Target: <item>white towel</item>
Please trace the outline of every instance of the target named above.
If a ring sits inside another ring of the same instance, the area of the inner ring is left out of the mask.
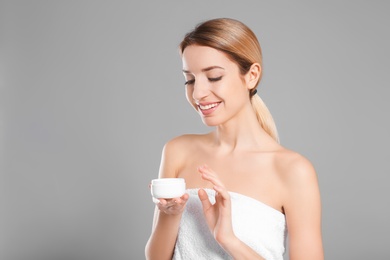
[[[285,244],[287,231],[285,218],[284,214],[269,206],[259,201],[244,195],[233,192],[229,192],[231,197],[232,205],[232,221],[233,229],[237,237],[253,249],[264,258],[267,260],[283,260],[283,255],[285,251]],[[175,260],[224,260],[233,258],[216,242],[208,227],[203,212],[202,205],[197,193],[199,189],[187,189],[187,192],[190,196],[182,216],[173,258]],[[211,202],[215,204],[215,191],[210,189],[205,189]]]

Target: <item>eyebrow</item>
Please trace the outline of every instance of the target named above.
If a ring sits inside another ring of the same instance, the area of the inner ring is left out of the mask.
[[[211,66],[206,68],[205,68],[200,71],[205,72],[215,69],[220,69],[224,70],[225,69],[219,66]],[[183,69],[183,72],[188,74],[192,72]]]

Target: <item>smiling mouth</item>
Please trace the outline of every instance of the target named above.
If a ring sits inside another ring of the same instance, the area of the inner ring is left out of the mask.
[[[202,112],[203,115],[208,115],[212,113],[213,111],[217,109],[221,102],[214,102],[216,103],[204,104],[206,105],[198,104],[197,105],[199,109],[201,113]]]
[[[213,108],[219,105],[220,103],[221,102],[216,102],[218,103],[214,103],[205,105],[198,104],[198,107],[202,110],[208,110]]]

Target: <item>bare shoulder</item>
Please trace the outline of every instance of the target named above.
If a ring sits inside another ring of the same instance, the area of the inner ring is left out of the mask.
[[[181,168],[182,168],[183,164],[191,153],[200,146],[205,135],[188,134],[175,137],[166,142],[163,148],[160,167],[159,177],[176,177]]]
[[[316,170],[311,162],[304,156],[294,151],[284,149],[278,153],[275,160],[277,172],[282,187],[281,191],[283,208],[290,217],[301,212],[306,212],[309,208],[312,210],[316,209],[320,212],[320,193]]]
[[[173,138],[168,141],[164,146],[164,152],[171,153],[178,153],[182,154],[186,152],[189,152],[192,148],[193,147],[199,145],[204,138],[205,135],[189,134],[184,134],[186,135],[181,135]]]
[[[312,163],[304,156],[294,151],[283,148],[279,151],[275,157],[275,165],[280,178],[284,184],[290,187],[293,186],[293,187],[300,184],[303,185],[308,182],[317,182],[317,177],[315,169]]]

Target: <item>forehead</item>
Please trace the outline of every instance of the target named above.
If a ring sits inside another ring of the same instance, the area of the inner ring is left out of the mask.
[[[216,49],[205,46],[191,45],[186,47],[184,51],[182,56],[183,70],[191,71],[192,72],[196,72],[208,67],[213,66],[218,66],[229,69],[228,68],[235,65],[228,57],[225,53]]]

